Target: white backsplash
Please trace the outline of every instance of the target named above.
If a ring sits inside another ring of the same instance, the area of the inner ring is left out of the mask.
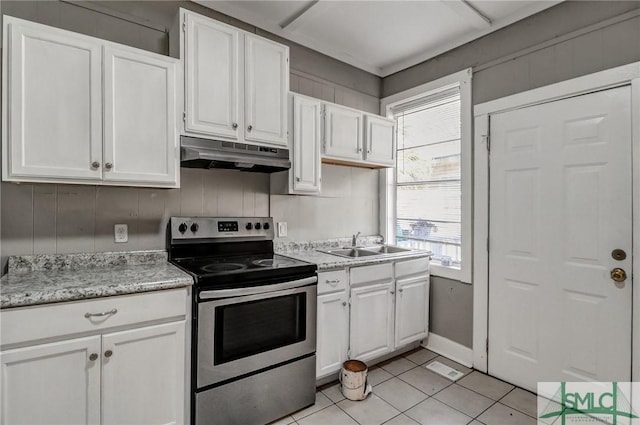
[[[359,232],[363,235],[379,235],[379,170],[322,164],[322,192],[319,196],[270,195],[270,209],[274,222],[286,221],[288,225],[288,234],[286,238],[277,238],[275,242],[284,241],[310,241],[346,237]]]

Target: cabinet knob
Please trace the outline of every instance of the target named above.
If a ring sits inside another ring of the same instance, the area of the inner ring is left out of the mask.
[[[252,125],[249,125],[247,128],[247,129],[249,132],[252,131],[252,127],[253,129]]]
[[[397,292],[402,293],[403,291],[403,289],[401,288],[397,290],[399,291]]]
[[[342,302],[342,305],[345,306],[347,305],[347,302]]]
[[[112,350],[107,350],[106,352],[105,350],[104,356],[108,358],[112,356],[113,353]]]
[[[390,295],[391,293],[392,295],[396,292],[394,291],[390,291]]]
[[[90,361],[94,361],[97,360],[98,356],[99,355],[95,353],[91,353],[93,354],[90,354],[89,359]]]
[[[300,180],[300,177],[296,177],[296,181],[299,182],[300,182],[301,178]]]
[[[108,162],[106,163],[105,164],[105,169],[110,170],[113,168],[113,164],[109,162]]]
[[[237,129],[238,125],[237,123],[233,123],[232,126],[232,127],[234,130]]]
[[[100,167],[100,163],[98,161],[94,161],[91,163],[91,167],[94,169],[98,169]]]
[[[358,148],[357,152],[360,153],[362,152],[362,148]]]

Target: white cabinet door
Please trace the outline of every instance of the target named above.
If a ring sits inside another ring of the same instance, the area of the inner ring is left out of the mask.
[[[397,278],[396,283],[395,331],[395,347],[399,348],[409,343],[425,338],[428,333],[429,293],[429,274],[424,274],[407,278]]]
[[[297,95],[293,95],[292,151],[292,166],[293,178],[292,185],[295,192],[320,193],[321,164],[320,153],[320,135],[321,101]]]
[[[271,145],[287,146],[287,95],[289,87],[288,47],[251,34],[245,33],[245,57],[245,86],[244,106],[245,114],[244,137],[247,142],[256,142]]]
[[[395,159],[395,128],[394,121],[382,117],[370,115],[365,115],[365,146],[364,159],[368,162],[385,165],[394,165]]]
[[[240,85],[242,81],[239,76],[242,71],[240,65],[240,31],[232,27],[192,13],[185,13],[184,19],[185,25],[185,103],[186,110],[185,131],[202,134],[237,139],[239,129],[243,127],[240,118]]]
[[[104,125],[104,181],[132,182],[167,185],[177,185],[178,154],[175,113],[175,102],[177,63],[175,59],[142,52],[137,50],[108,46],[104,47]]]
[[[339,371],[343,363],[347,358],[349,339],[348,333],[349,327],[349,316],[348,293],[345,291],[333,293],[318,296],[317,305],[317,360],[316,377],[320,378]]]
[[[4,53],[4,63],[7,67],[3,114],[7,139],[3,141],[3,179],[8,180],[23,180],[30,177],[43,179],[50,178],[71,178],[89,180],[101,180],[101,167],[92,167],[92,163],[102,164],[101,43],[67,31],[55,29],[9,17],[4,17],[8,47]]]
[[[352,109],[332,104],[324,104],[324,156],[328,156],[336,159],[355,160],[363,160],[362,150],[363,142],[363,113]]]
[[[100,424],[100,336],[88,337],[27,347],[0,352],[1,371],[0,376],[2,404],[0,421],[1,425],[40,424]]]
[[[393,280],[355,288],[351,290],[350,333],[350,358],[365,361],[375,358],[392,351],[394,342],[393,337],[394,328],[393,321],[393,301],[394,297],[393,290]]]
[[[180,423],[184,416],[185,336],[185,321],[181,321],[107,334],[103,335],[102,425],[121,424],[140,424],[144,423],[163,424],[173,424]]]

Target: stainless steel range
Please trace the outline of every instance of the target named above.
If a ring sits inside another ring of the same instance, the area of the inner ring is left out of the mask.
[[[275,254],[273,250],[273,223],[271,218],[228,218],[172,217],[169,226],[169,257],[171,262],[192,275],[195,280],[192,321],[192,385],[191,418],[194,425],[229,424],[264,424],[312,404],[315,399],[315,373],[317,277],[315,265]]]

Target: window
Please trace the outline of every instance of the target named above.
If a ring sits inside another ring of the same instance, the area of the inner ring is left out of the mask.
[[[470,127],[471,117],[470,94],[470,70],[454,75],[383,100],[386,115],[396,120],[397,161],[395,170],[387,171],[387,201],[386,234],[387,240],[398,245],[433,251],[433,274],[469,282],[471,277],[470,204],[470,157],[471,149]]]

